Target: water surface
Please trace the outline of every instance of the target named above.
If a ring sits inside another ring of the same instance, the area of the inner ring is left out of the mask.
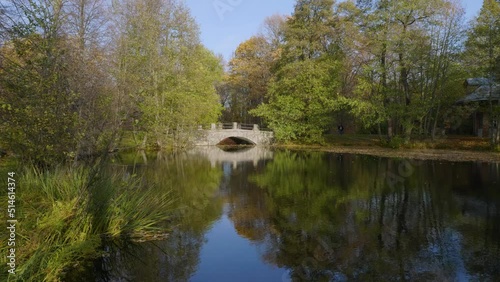
[[[174,155],[142,156],[123,156],[118,161],[132,174],[145,175],[147,185],[158,185],[173,189],[173,193],[178,199],[176,203],[177,211],[169,225],[173,226],[169,238],[159,241],[123,246],[108,246],[109,256],[96,261],[89,275],[96,281],[461,281],[500,281],[500,164],[473,162],[413,161],[357,155],[292,151],[269,151],[256,148],[238,152],[223,152],[215,148]]]

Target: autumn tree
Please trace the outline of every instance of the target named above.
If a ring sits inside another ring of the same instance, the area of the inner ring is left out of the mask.
[[[62,24],[63,20],[63,1],[58,1],[39,3],[31,2],[12,1],[8,7],[10,22],[5,26],[8,40],[2,47],[0,51],[0,70],[1,114],[3,121],[2,138],[10,150],[17,154],[38,164],[45,165],[71,157],[76,153],[76,147],[81,137],[77,129],[78,125],[78,119],[75,112],[77,96],[68,86],[70,78],[67,71],[70,67],[65,59],[65,54],[69,47],[63,36]]]
[[[1,51],[1,75],[0,88],[2,93],[3,115],[6,119],[7,145],[14,152],[37,163],[48,164],[71,158],[77,159],[81,156],[97,155],[114,147],[117,133],[120,129],[119,102],[116,98],[112,79],[109,73],[110,65],[104,43],[96,39],[102,37],[104,31],[101,27],[107,22],[101,1],[96,0],[68,1],[9,1],[2,7],[7,15],[2,24],[5,41]]]
[[[286,24],[287,17],[279,14],[275,14],[265,19],[262,25],[258,36],[263,38],[270,44],[271,48],[274,52],[273,53],[273,58],[275,59],[279,58],[277,56],[281,48],[284,43],[284,35]]]
[[[145,132],[144,146],[150,136],[151,143],[160,148],[171,145],[180,146],[185,144],[195,126],[216,121],[221,109],[215,89],[215,83],[221,78],[222,68],[217,57],[200,44],[198,28],[188,9],[179,1],[135,1],[123,0],[115,5],[117,33],[116,74],[120,96],[129,97],[130,119],[133,126]]]
[[[277,139],[281,141],[292,141],[299,140],[307,142],[321,142],[323,132],[331,121],[330,117],[338,84],[337,80],[338,66],[336,58],[336,40],[334,28],[333,1],[328,0],[314,1],[297,1],[292,17],[287,19],[284,32],[284,41],[279,59],[276,66],[273,77],[269,87],[268,97],[269,101],[259,106],[253,113],[265,119],[274,131]]]
[[[264,102],[267,94],[268,83],[271,76],[271,68],[273,63],[272,50],[271,45],[263,37],[255,36],[240,44],[236,50],[232,59],[230,60],[228,74],[225,81],[229,92],[229,98],[227,108],[228,116],[235,122],[252,123],[261,124],[260,120],[250,115],[248,112]]]

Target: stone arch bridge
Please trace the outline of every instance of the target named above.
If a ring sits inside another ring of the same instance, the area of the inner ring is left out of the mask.
[[[263,131],[259,129],[258,125],[254,124],[242,124],[234,122],[230,124],[212,124],[210,129],[205,130],[200,126],[198,130],[198,134],[194,143],[198,146],[210,146],[224,144],[224,142],[229,140],[235,144],[256,145],[270,145],[274,136],[272,131]]]

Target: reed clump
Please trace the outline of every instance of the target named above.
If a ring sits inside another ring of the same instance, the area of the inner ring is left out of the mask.
[[[126,171],[112,172],[102,167],[65,167],[61,166],[44,172],[34,167],[25,168],[19,175],[18,186],[18,210],[17,214],[18,224],[16,248],[18,268],[15,275],[9,275],[9,281],[63,281],[66,272],[77,267],[82,261],[95,258],[103,254],[101,250],[105,240],[143,240],[157,237],[159,233],[164,234],[168,231],[167,225],[173,209],[173,203],[171,191],[163,187],[148,186],[142,178],[129,175]],[[2,252],[6,253],[6,244],[2,244]]]

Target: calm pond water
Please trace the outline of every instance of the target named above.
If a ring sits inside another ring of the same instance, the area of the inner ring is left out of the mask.
[[[158,156],[127,155],[116,160],[117,166],[133,174],[144,175],[150,185],[173,187],[173,193],[177,198],[175,215],[170,225],[174,225],[168,238],[159,241],[121,246],[107,246],[110,255],[95,262],[85,277],[86,281],[403,281],[500,281],[500,165],[476,162],[413,161],[357,155],[293,151],[268,151],[257,148],[236,152],[224,152],[216,147],[178,155]]]

